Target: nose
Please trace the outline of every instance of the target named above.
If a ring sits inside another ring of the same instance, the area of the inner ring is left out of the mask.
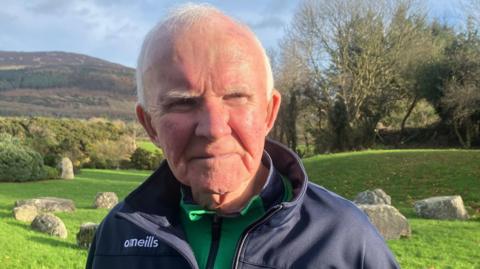
[[[195,135],[207,138],[210,140],[214,140],[223,136],[231,134],[231,129],[229,125],[229,114],[226,110],[224,105],[219,101],[205,101],[202,107],[197,115],[198,121],[195,131]]]

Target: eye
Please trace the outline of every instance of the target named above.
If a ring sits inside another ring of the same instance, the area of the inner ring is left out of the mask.
[[[168,111],[177,112],[181,112],[188,111],[195,108],[198,104],[198,100],[194,98],[178,98],[180,99],[176,99],[168,101],[164,106],[164,110]]]
[[[250,95],[246,93],[240,92],[236,92],[234,93],[228,94],[223,97],[224,100],[230,103],[237,104],[242,104],[246,103],[250,99]]]

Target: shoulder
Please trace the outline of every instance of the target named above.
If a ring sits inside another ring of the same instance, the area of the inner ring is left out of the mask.
[[[301,219],[308,218],[312,229],[318,230],[322,227],[323,232],[335,236],[338,247],[350,249],[355,246],[357,251],[363,251],[364,245],[373,246],[385,247],[384,240],[375,227],[371,223],[366,215],[352,202],[344,198],[337,194],[315,184],[309,183],[302,205],[302,210]]]
[[[308,185],[303,202],[303,206],[320,218],[335,221],[352,221],[356,224],[370,228],[371,226],[367,216],[352,202],[339,195],[313,183],[308,182]]]
[[[97,246],[100,243],[110,239],[115,236],[115,232],[117,232],[120,227],[125,226],[124,220],[117,217],[117,213],[126,205],[123,201],[118,204],[112,209],[110,211],[101,222],[98,227],[96,233],[96,242]]]
[[[347,256],[356,257],[357,262],[365,268],[398,268],[396,261],[386,244],[383,238],[369,220],[367,216],[352,202],[324,188],[309,182],[302,206],[302,214],[301,219],[307,217],[316,231],[323,230],[323,233],[333,237],[336,240],[329,241],[333,248]]]
[[[116,244],[117,247],[123,245],[126,239],[131,238],[136,238],[142,236],[144,233],[141,229],[124,218],[120,217],[121,213],[128,212],[128,207],[125,202],[121,202],[112,209],[102,221],[99,226],[96,232],[95,239],[95,248],[98,252],[102,253],[106,253],[110,252],[110,248]]]

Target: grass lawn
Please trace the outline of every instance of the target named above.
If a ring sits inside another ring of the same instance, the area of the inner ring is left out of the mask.
[[[96,193],[104,191],[115,191],[121,200],[148,176],[150,172],[137,171],[90,170],[86,169],[73,180],[53,180],[30,183],[0,183],[0,268],[80,268],[84,268],[88,250],[79,249],[76,245],[76,234],[81,224],[90,221],[98,223],[109,212],[105,209],[93,209],[92,207]],[[29,224],[14,220],[11,216],[14,200],[32,198],[41,196],[53,196],[72,199],[78,209],[72,213],[56,213],[64,222],[68,231],[68,238],[64,240],[55,237],[51,237],[31,230]]]
[[[138,147],[142,148],[151,152],[159,151],[158,147],[155,145],[149,140],[139,140],[136,142]]]
[[[310,180],[340,194],[349,199],[353,199],[358,192],[367,189],[381,188],[392,197],[392,204],[396,207],[408,218],[412,228],[412,237],[408,239],[392,240],[388,243],[403,268],[471,268],[480,269],[480,151],[450,150],[411,150],[391,151],[380,150],[315,156],[304,160],[305,167],[309,174]],[[441,195],[461,195],[472,218],[467,222],[428,220],[416,218],[413,208],[414,200]]]
[[[315,156],[304,161],[311,180],[351,199],[360,191],[379,187],[384,189],[392,198],[393,205],[409,218],[413,233],[410,239],[393,240],[388,242],[403,268],[480,268],[480,217],[478,211],[480,207],[480,151],[442,150],[435,151],[427,150],[402,151],[372,151]],[[0,268],[83,268],[88,251],[77,248],[75,235],[82,223],[90,221],[99,222],[108,211],[92,209],[92,205],[96,193],[102,191],[115,191],[121,200],[150,174],[147,171],[84,170],[72,181],[54,180],[29,183],[0,183]],[[31,231],[28,224],[14,220],[10,214],[15,200],[41,196],[55,196],[73,199],[78,209],[72,213],[56,213],[66,224],[69,234],[65,240]],[[461,194],[473,219],[466,222],[426,220],[416,218],[412,209],[413,201],[430,196]]]

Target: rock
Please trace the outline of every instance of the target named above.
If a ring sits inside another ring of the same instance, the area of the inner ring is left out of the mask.
[[[37,198],[23,200],[19,200],[14,203],[16,207],[24,205],[31,205],[36,207],[39,212],[71,212],[75,211],[75,206],[73,201],[69,199],[66,199],[54,197],[41,197]]]
[[[118,198],[116,194],[113,192],[100,192],[96,194],[94,205],[94,208],[105,208],[110,209],[114,207],[118,202]]]
[[[41,214],[36,217],[35,218],[32,222],[31,224],[31,228],[37,231],[48,234],[53,236],[57,236],[61,238],[66,238],[67,236],[67,230],[62,220],[54,215],[49,213],[44,213],[46,214]]]
[[[357,195],[354,201],[354,203],[359,204],[384,204],[391,205],[391,197],[385,193],[382,189],[376,189],[372,191],[370,190],[369,190],[362,192],[358,194]]]
[[[36,207],[32,205],[27,204],[23,204],[23,205],[15,207],[13,210],[13,215],[15,219],[22,221],[28,222],[32,222],[34,218],[38,215],[38,211]]]
[[[74,178],[73,165],[70,159],[66,157],[64,157],[63,159],[62,157],[61,166],[62,171],[61,178],[64,179],[72,179]]]
[[[433,197],[418,201],[415,201],[414,208],[418,216],[425,218],[434,219],[456,219],[463,220],[468,219],[468,215],[465,209],[461,196],[455,195],[457,196],[443,196]]]
[[[93,240],[93,238],[98,227],[98,224],[89,222],[87,223],[83,223],[80,227],[79,231],[76,236],[77,240],[77,245],[82,248],[89,248]]]
[[[394,207],[389,205],[383,204],[371,205],[363,204],[357,206],[366,213],[372,223],[386,240],[394,239],[398,239],[403,236],[408,237],[411,235],[411,229],[409,224],[406,218]]]

